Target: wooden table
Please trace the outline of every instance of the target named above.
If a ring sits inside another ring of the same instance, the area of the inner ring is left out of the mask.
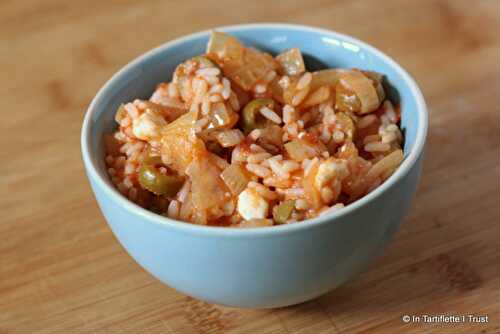
[[[500,37],[500,1],[341,1],[304,0],[232,2],[228,0],[138,1],[69,1],[5,0],[0,3],[1,143],[0,164],[0,333],[362,333],[500,333]],[[79,144],[81,122],[87,106],[98,89],[112,74],[129,61],[149,49],[175,37],[215,26],[259,21],[286,21],[320,26],[354,35],[386,51],[411,72],[422,87],[430,109],[430,129],[422,182],[410,214],[384,255],[368,271],[337,290],[305,304],[277,310],[241,310],[210,305],[187,297],[165,286],[145,272],[127,255],[110,232],[97,206],[84,173]],[[401,319],[404,315],[473,314],[490,316],[486,324],[404,323]]]

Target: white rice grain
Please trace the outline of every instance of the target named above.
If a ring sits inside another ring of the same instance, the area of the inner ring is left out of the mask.
[[[368,152],[384,152],[389,150],[390,149],[390,145],[386,143],[378,142],[371,142],[365,145],[364,146],[364,150]]]
[[[266,152],[267,151],[260,146],[256,144],[251,144],[250,146],[250,150],[256,153],[262,152]]]
[[[229,97],[229,102],[233,110],[238,111],[240,108],[240,104],[236,95],[234,92],[231,92],[230,96]]]
[[[207,68],[202,68],[197,70],[196,73],[197,76],[206,77],[212,77],[217,76],[221,73],[219,68],[215,67],[205,67]]]
[[[251,131],[248,136],[253,140],[256,141],[261,136],[262,132],[260,129],[255,129]]]
[[[296,88],[298,90],[302,90],[305,88],[311,83],[312,79],[312,74],[309,72],[307,72],[303,74],[297,83]]]
[[[293,97],[291,103],[292,106],[297,106],[304,100],[307,95],[309,91],[309,89],[307,88],[305,89],[299,90]]]
[[[220,93],[223,91],[223,86],[221,84],[217,84],[212,86],[211,87],[208,92],[209,94]]]
[[[208,97],[206,95],[203,99],[201,107],[201,111],[202,115],[206,116],[208,115],[210,111],[211,103]]]
[[[179,202],[176,200],[171,200],[168,206],[167,213],[168,217],[172,218],[173,219],[177,219],[179,215],[179,211],[180,207]]]
[[[289,105],[285,105],[283,108],[283,120],[285,124],[288,124],[296,120],[295,112],[295,108]]]
[[[231,92],[231,88],[229,80],[225,78],[222,79],[223,89],[221,94],[223,99],[226,100],[230,97]]]
[[[288,197],[293,198],[299,198],[304,197],[304,189],[302,188],[289,188],[285,189],[277,188],[276,191],[281,194]]]
[[[256,175],[263,178],[268,177],[271,173],[271,171],[267,168],[257,164],[247,164],[246,167],[247,170]]]
[[[271,154],[266,152],[262,152],[264,153],[258,153],[249,155],[247,159],[248,163],[258,164],[267,159],[271,157]]]
[[[124,107],[127,112],[132,119],[139,117],[139,111],[136,106],[132,103],[126,103]]]
[[[188,180],[186,181],[185,181],[182,187],[177,194],[177,200],[182,203],[183,203],[186,201],[187,197],[189,194],[191,186],[191,184],[189,180]]]

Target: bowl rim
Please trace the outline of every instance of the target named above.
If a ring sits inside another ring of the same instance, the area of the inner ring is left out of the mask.
[[[356,38],[332,30],[304,25],[284,23],[252,23],[217,27],[183,36],[177,38],[162,44],[144,53],[128,63],[112,76],[99,90],[91,102],[85,114],[81,131],[81,150],[84,163],[87,174],[104,193],[113,201],[126,210],[150,223],[171,228],[178,232],[199,235],[210,236],[248,237],[281,235],[334,223],[336,219],[360,209],[369,202],[380,196],[395,185],[399,180],[406,176],[423,152],[428,128],[428,115],[426,103],[420,90],[414,79],[393,59],[378,49]],[[312,218],[299,223],[257,228],[234,228],[198,225],[176,220],[159,215],[143,208],[126,198],[104,180],[98,172],[98,168],[91,157],[90,140],[91,118],[113,84],[132,68],[137,66],[147,59],[164,50],[208,34],[213,30],[218,30],[231,33],[231,32],[267,29],[283,29],[293,31],[299,31],[325,35],[358,45],[372,53],[393,68],[408,86],[416,103],[419,122],[414,146],[397,170],[376,189],[340,210],[335,210],[318,217]]]

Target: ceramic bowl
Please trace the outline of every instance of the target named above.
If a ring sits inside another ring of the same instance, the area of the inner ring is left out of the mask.
[[[407,213],[416,190],[420,172],[428,122],[425,102],[416,83],[394,60],[366,43],[336,32],[304,26],[281,24],[253,24],[215,28],[234,35],[246,44],[274,53],[296,46],[302,50],[311,66],[321,63],[330,67],[352,67],[377,71],[386,75],[391,87],[391,98],[398,100],[402,111],[402,126],[405,136],[404,150],[405,160],[393,175],[374,191],[341,210],[300,223],[257,229],[235,229],[200,226],[172,220],[146,210],[129,201],[115,189],[107,176],[104,159],[102,135],[115,129],[114,113],[120,103],[138,98],[148,98],[158,83],[170,80],[174,68],[185,59],[203,53],[209,36],[209,31],[200,32],[168,42],[146,53],[127,65],[112,77],[100,90],[89,106],[82,128],[81,145],[86,172],[98,203],[110,227],[127,252],[147,271],[169,286],[183,293],[208,302],[238,307],[259,308],[281,307],[306,301],[332,290],[366,268],[383,250]]]

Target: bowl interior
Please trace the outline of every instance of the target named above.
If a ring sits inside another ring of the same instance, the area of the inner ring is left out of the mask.
[[[391,60],[373,48],[359,41],[343,35],[318,29],[289,25],[263,24],[220,28],[235,36],[246,44],[275,54],[292,47],[299,47],[304,54],[309,66],[315,68],[319,66],[357,68],[376,71],[385,75],[390,88],[390,99],[399,101],[402,112],[402,127],[405,137],[404,152],[406,157],[417,147],[417,139],[423,142],[426,132],[418,134],[419,128],[425,127],[422,106],[418,89],[404,71]],[[113,77],[97,95],[90,109],[91,114],[82,132],[87,132],[86,143],[91,163],[97,167],[97,172],[110,186],[111,184],[106,175],[102,138],[103,134],[111,131],[115,128],[114,115],[119,104],[139,98],[148,99],[159,82],[170,81],[175,67],[187,58],[203,53],[210,33],[206,31],[167,43],[149,52],[130,63]],[[419,96],[415,96],[415,89]]]

